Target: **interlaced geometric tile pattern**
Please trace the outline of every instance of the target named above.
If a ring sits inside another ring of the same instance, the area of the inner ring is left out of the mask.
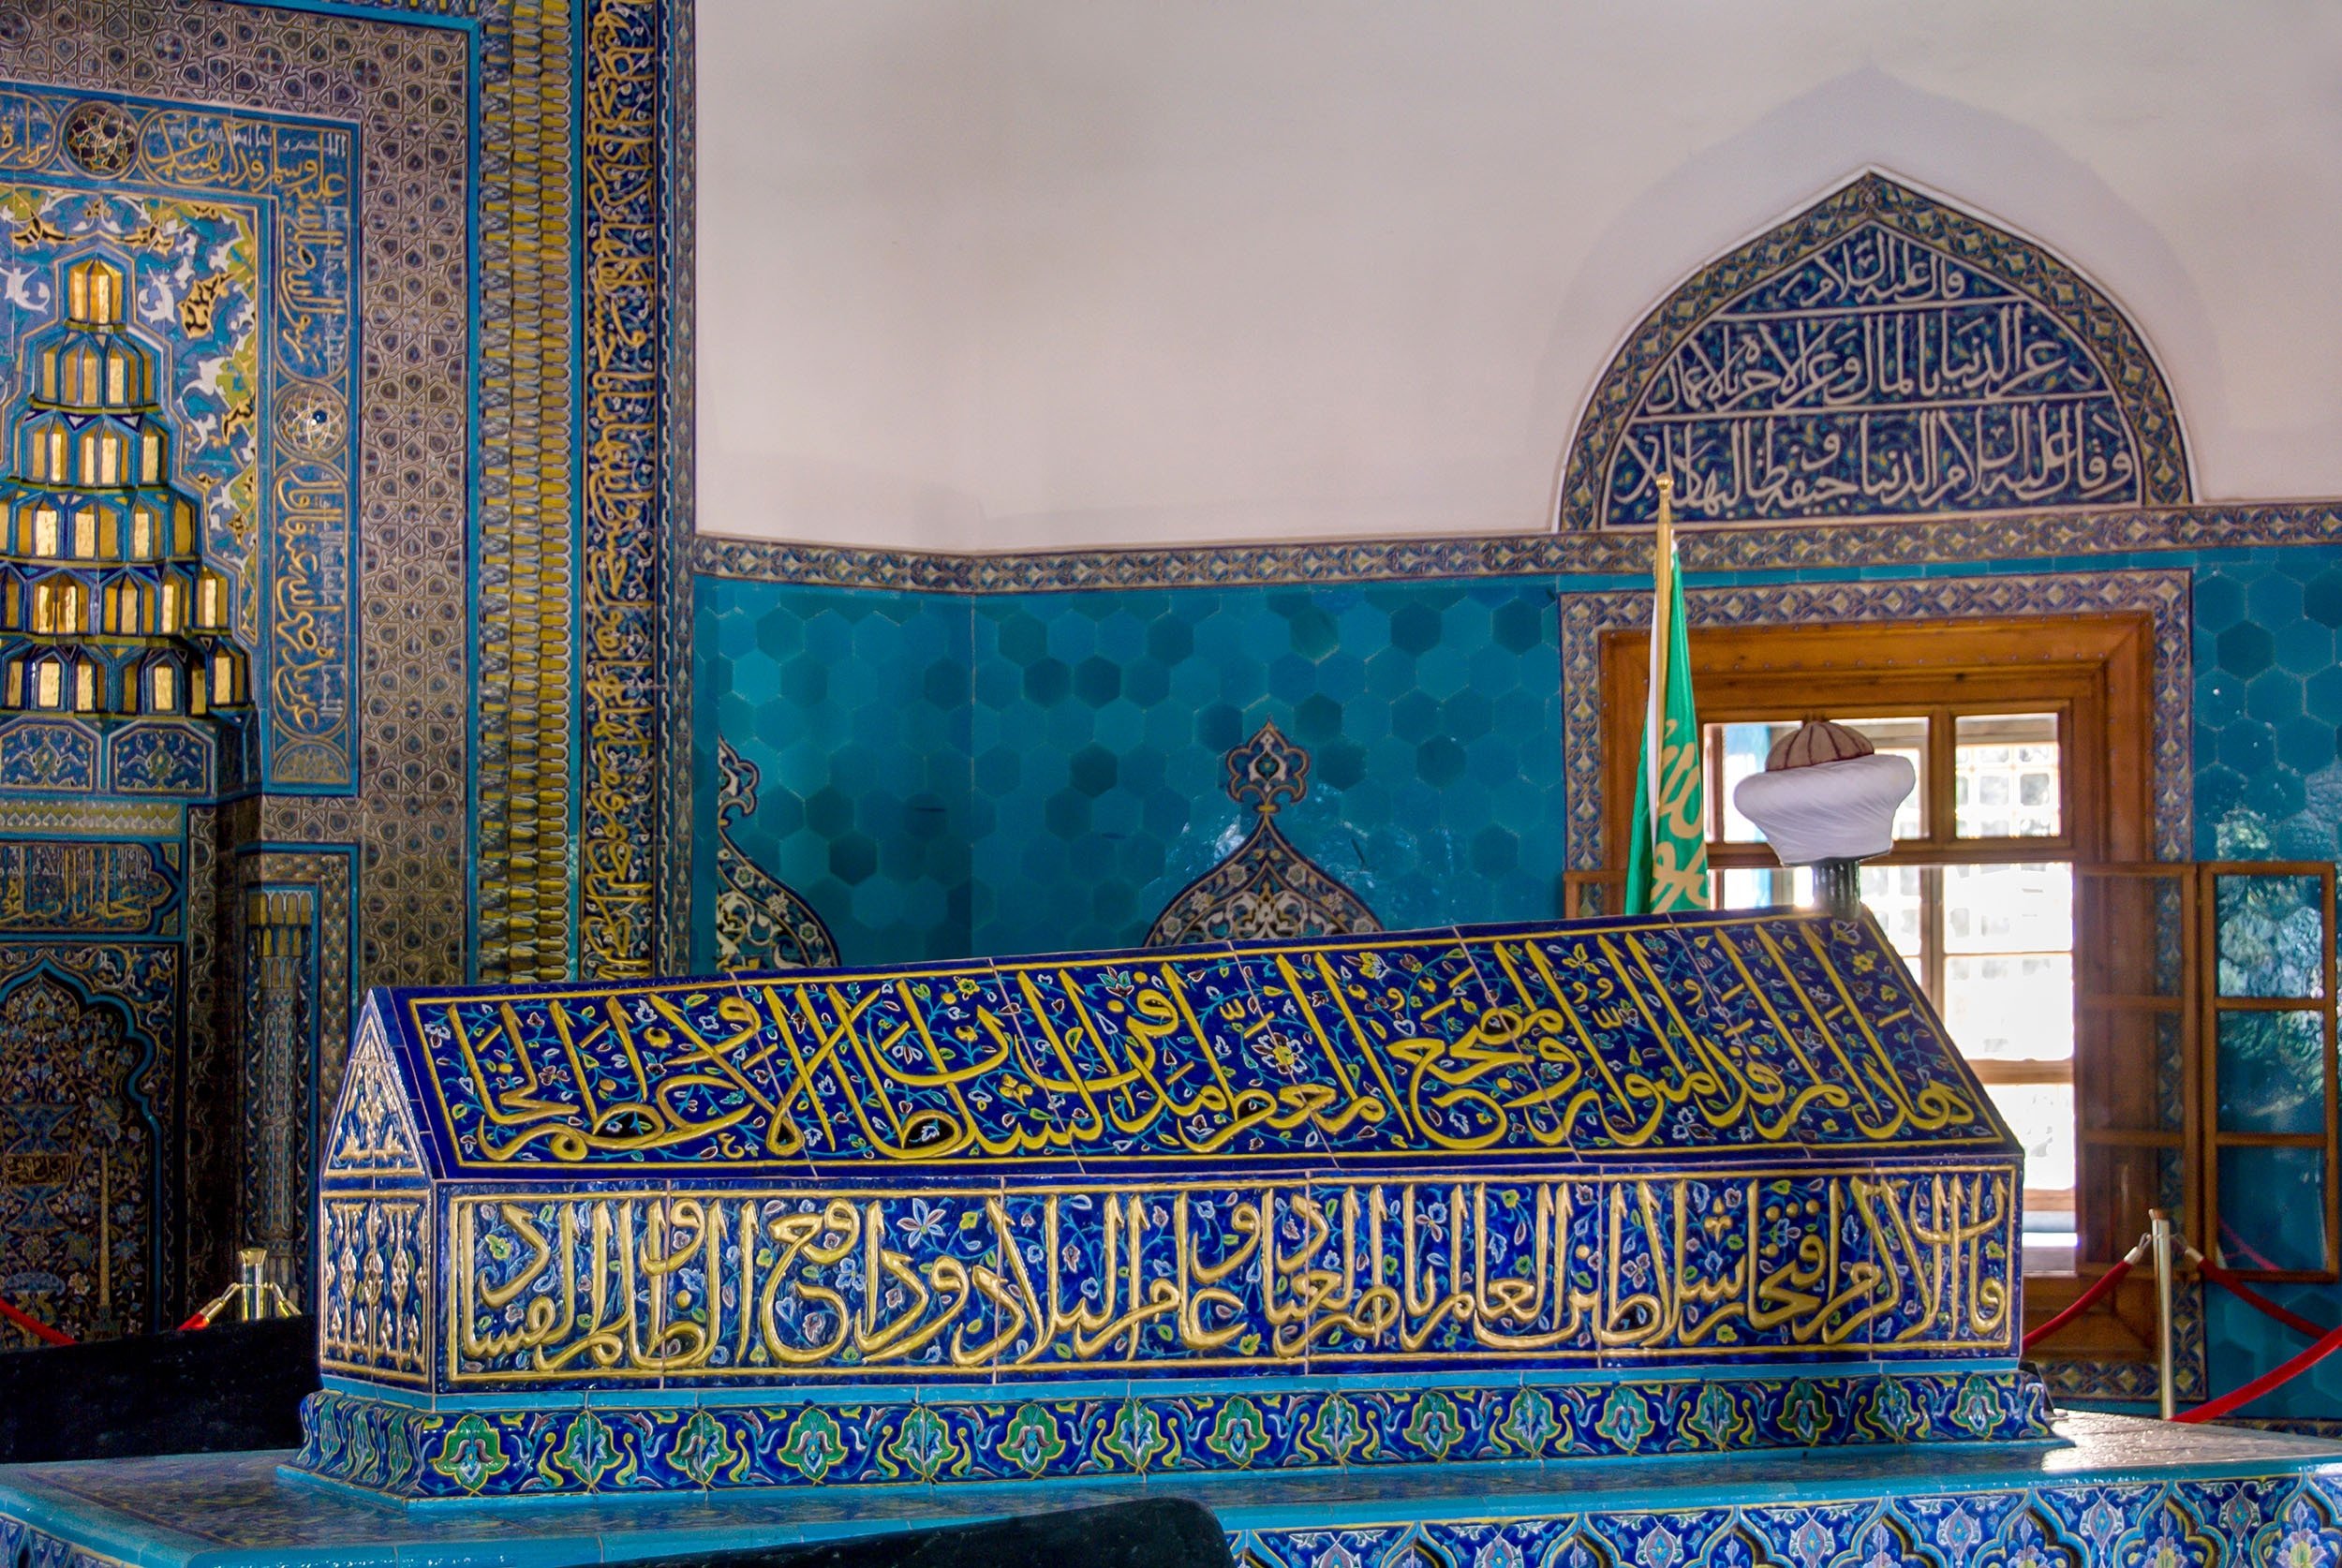
[[[859,592],[703,581],[696,611],[698,706],[693,778],[706,787],[693,812],[696,888],[711,888],[716,872],[718,733],[758,773],[756,808],[734,819],[728,831],[740,852],[811,904],[831,929],[844,962],[882,963],[966,953],[969,888],[967,725],[969,602],[943,596]],[[695,969],[716,969],[713,895],[695,900]]]

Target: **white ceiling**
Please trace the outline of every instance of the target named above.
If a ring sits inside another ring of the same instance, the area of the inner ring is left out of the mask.
[[[1622,335],[1690,270],[1872,166],[2027,233],[2080,266],[2130,311],[2173,383],[2204,499],[2342,496],[2342,6],[2269,1],[1638,0],[698,0],[698,525],[704,532],[952,550],[1545,529],[1577,411]]]

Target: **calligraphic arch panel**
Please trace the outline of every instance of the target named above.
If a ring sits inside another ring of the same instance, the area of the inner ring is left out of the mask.
[[[2050,251],[1888,177],[1868,173],[1697,272],[1639,322],[1593,390],[1572,442],[1560,510],[1563,529],[1630,526],[1655,519],[1657,475],[1669,474],[1684,519],[1744,525],[2172,506],[2191,499],[2188,466],[2172,394],[2150,350],[2120,307]]]

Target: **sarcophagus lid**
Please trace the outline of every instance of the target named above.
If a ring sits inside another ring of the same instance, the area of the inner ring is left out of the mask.
[[[556,1489],[706,1485],[920,1479],[1255,1465],[1561,1455],[1693,1441],[1704,1407],[1717,1446],[1860,1439],[1864,1420],[1897,1436],[2030,1433],[2039,1404],[2016,1373],[2020,1152],[1875,925],[1778,912],[1456,929],[1361,938],[615,984],[376,991],[362,1015],[321,1176],[319,1274],[325,1372],[304,1466],[409,1496],[495,1492],[514,1463]],[[567,1469],[539,1448],[584,1422],[600,1433]]]

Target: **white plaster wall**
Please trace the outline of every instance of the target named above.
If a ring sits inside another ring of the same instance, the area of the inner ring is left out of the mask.
[[[704,531],[789,540],[959,550],[1535,529],[1550,527],[1561,457],[1583,400],[1623,334],[1685,274],[1866,167],[1878,167],[2033,236],[2081,267],[2129,310],[2172,380],[2204,500],[2342,496],[2342,7],[2314,0],[698,0],[698,525]]]

